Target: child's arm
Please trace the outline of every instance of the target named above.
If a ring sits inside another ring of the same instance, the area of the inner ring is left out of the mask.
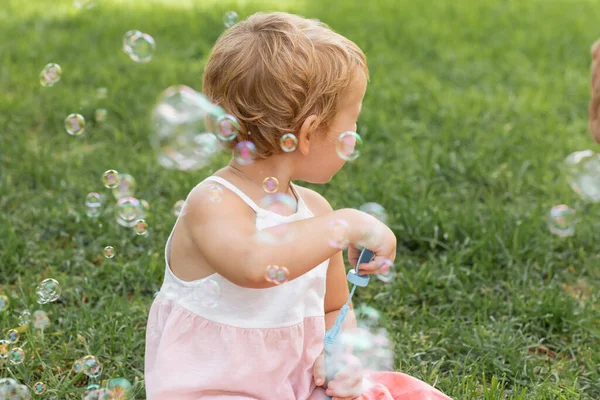
[[[294,239],[292,243],[275,245],[262,242],[257,234],[254,212],[234,194],[228,190],[224,190],[221,201],[216,203],[210,201],[209,185],[200,185],[193,191],[188,200],[185,223],[191,238],[209,265],[218,273],[237,285],[250,288],[266,288],[276,285],[264,278],[266,268],[271,264],[288,268],[290,280],[296,279],[340,251],[328,244],[329,222],[335,219],[343,219],[348,222],[350,243],[363,243],[381,257],[395,259],[396,239],[390,229],[372,216],[354,209],[344,209],[333,211],[316,217],[290,223],[288,229]],[[365,273],[372,272],[365,269]]]

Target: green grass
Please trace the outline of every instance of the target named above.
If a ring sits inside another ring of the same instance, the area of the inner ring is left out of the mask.
[[[199,89],[203,67],[212,44],[223,31],[222,14],[232,8],[243,17],[255,11],[280,9],[319,19],[355,41],[366,51],[372,76],[358,126],[366,144],[362,157],[347,166],[326,186],[310,186],[326,196],[335,208],[355,207],[372,200],[385,206],[399,243],[397,262],[399,276],[389,287],[379,283],[357,292],[358,300],[382,310],[395,340],[397,368],[433,384],[456,399],[600,399],[600,258],[598,254],[599,206],[581,204],[560,174],[560,163],[570,152],[594,146],[587,132],[589,46],[599,35],[600,8],[595,1],[516,1],[440,0],[424,2],[387,0],[326,2],[315,0],[263,3],[196,0],[176,2],[103,0],[93,10],[79,11],[67,0],[49,2],[4,0],[0,16],[0,290],[11,297],[11,307],[0,315],[0,328],[3,332],[16,326],[19,309],[46,309],[53,323],[44,333],[24,332],[20,344],[27,354],[24,365],[0,365],[0,377],[12,376],[28,385],[42,379],[58,398],[79,398],[87,380],[70,371],[73,361],[87,354],[94,354],[105,364],[102,379],[123,376],[136,383],[136,398],[143,399],[143,361],[146,314],[163,278],[163,245],[174,221],[170,208],[197,183],[226,162],[225,154],[208,168],[192,174],[161,169],[150,147],[148,113],[158,94],[172,84],[185,84]],[[101,185],[100,174],[110,167],[133,175],[138,183],[137,197],[151,202],[150,236],[138,237],[115,223],[109,212],[96,221],[85,216],[83,204],[88,191],[108,192]],[[122,34],[131,28],[148,32],[156,39],[157,51],[152,63],[137,65],[120,52]],[[548,233],[544,219],[550,207],[561,202],[577,208],[582,218],[575,236],[562,240]],[[41,306],[35,303],[35,284],[50,276],[61,282],[64,291],[58,302]],[[61,126],[66,115],[79,110],[90,121],[88,134],[70,138]],[[64,79],[53,88],[42,88],[38,81],[38,73],[48,61],[61,64]],[[110,110],[105,125],[93,124],[93,111],[100,106]],[[111,244],[118,253],[113,260],[102,259],[102,247]],[[93,100],[97,87],[109,88],[106,101]]]

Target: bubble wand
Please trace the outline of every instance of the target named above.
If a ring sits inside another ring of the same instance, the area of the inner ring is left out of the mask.
[[[339,345],[338,341],[342,326],[350,306],[349,306],[357,286],[362,287],[366,287],[370,279],[369,275],[359,275],[359,265],[363,263],[369,263],[373,258],[375,253],[365,248],[361,252],[354,269],[348,270],[347,279],[353,285],[347,301],[336,318],[334,326],[325,332],[324,347],[324,355],[326,378],[325,387],[327,387],[328,382],[332,380],[339,371],[332,359],[334,352]]]

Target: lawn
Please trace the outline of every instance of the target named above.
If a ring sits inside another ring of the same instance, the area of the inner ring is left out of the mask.
[[[10,297],[10,306],[0,314],[1,333],[16,327],[20,310],[46,310],[52,324],[44,330],[22,331],[19,343],[26,355],[22,365],[0,364],[0,377],[12,377],[30,386],[43,380],[49,391],[44,398],[79,399],[91,380],[71,370],[74,361],[91,353],[103,363],[104,371],[96,383],[122,376],[134,383],[134,398],[143,399],[143,361],[146,316],[164,271],[163,246],[174,222],[172,208],[195,184],[226,163],[229,155],[221,154],[210,167],[192,173],[162,169],[149,143],[149,113],[160,91],[180,83],[199,89],[209,49],[223,31],[223,13],[234,9],[242,18],[256,11],[278,9],[320,19],[359,44],[368,56],[371,78],[358,128],[366,143],[362,155],[324,186],[308,185],[329,199],[334,208],[355,207],[372,200],[384,206],[398,240],[397,277],[391,284],[376,283],[358,291],[355,303],[367,304],[382,311],[395,342],[396,368],[425,380],[456,399],[599,399],[600,395],[600,264],[598,240],[600,206],[582,203],[570,189],[560,169],[562,160],[571,152],[595,147],[587,131],[590,47],[599,36],[600,9],[596,1],[437,0],[433,1],[373,0],[239,2],[206,0],[99,0],[95,8],[80,11],[68,0],[38,1],[3,0],[0,15],[0,292]],[[107,168],[131,174],[137,181],[136,197],[149,201],[149,234],[141,237],[115,223],[110,204],[98,219],[86,217],[84,204],[88,191],[111,195],[99,179]],[[135,64],[121,50],[121,36],[132,28],[152,34],[158,47],[151,63]],[[545,220],[550,207],[563,203],[577,209],[581,218],[574,236],[560,239],[549,232]],[[58,280],[63,293],[55,303],[37,305],[35,287],[45,277]],[[63,118],[78,111],[89,121],[86,134],[76,137],[64,133]],[[63,68],[62,81],[49,89],[39,85],[39,71],[52,61]],[[94,123],[94,110],[108,109],[106,122]],[[101,256],[107,244],[117,249],[113,260]],[[96,99],[97,88],[108,89],[107,99]]]

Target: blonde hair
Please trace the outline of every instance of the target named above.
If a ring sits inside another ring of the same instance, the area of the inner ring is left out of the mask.
[[[203,92],[212,101],[237,118],[240,123],[240,132],[237,138],[227,143],[231,149],[242,140],[251,140],[257,149],[257,158],[264,158],[282,152],[279,139],[287,133],[297,133],[305,119],[313,114],[318,117],[313,129],[327,128],[335,115],[342,97],[352,81],[356,67],[362,69],[368,78],[368,72],[365,55],[355,43],[331,30],[325,24],[298,16],[281,12],[268,13],[257,13],[230,28],[219,38],[211,52],[203,77]]]

